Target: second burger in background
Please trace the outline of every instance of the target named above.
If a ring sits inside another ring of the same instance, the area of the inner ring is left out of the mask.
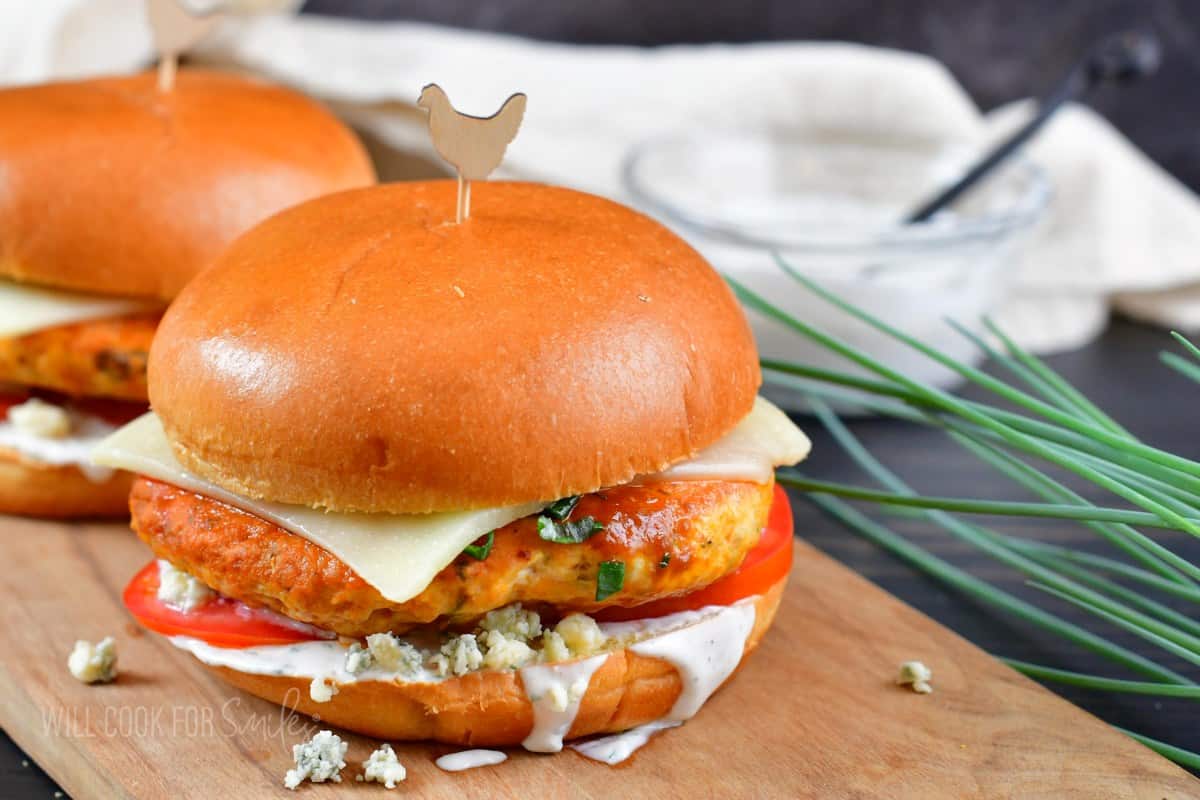
[[[282,209],[323,194],[374,183],[374,171],[357,137],[318,103],[279,86],[219,72],[183,70],[170,90],[159,90],[153,73],[0,89],[0,297],[0,512],[59,517],[124,514],[130,476],[88,463],[90,448],[118,425],[147,410],[146,364],[152,338],[165,304],[238,235]]]

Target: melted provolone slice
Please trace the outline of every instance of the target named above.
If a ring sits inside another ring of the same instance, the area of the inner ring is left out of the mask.
[[[0,338],[13,337],[52,327],[88,320],[115,317],[162,308],[162,303],[127,298],[109,297],[27,285],[0,278]]]
[[[404,603],[422,592],[438,573],[476,539],[515,520],[542,510],[548,501],[471,511],[405,515],[377,513],[334,513],[296,505],[257,501],[236,495],[188,471],[176,460],[158,417],[149,412],[103,440],[92,453],[94,463],[133,472],[208,496],[245,510],[301,536],[334,554],[391,602]],[[767,482],[775,466],[795,463],[808,454],[809,441],[779,409],[759,397],[750,413],[730,434],[693,458],[647,480],[725,479]]]
[[[795,464],[806,458],[811,448],[811,443],[802,431],[778,408],[762,397],[757,397],[751,412],[728,434],[690,460],[678,463],[667,470],[650,477],[657,480],[743,480],[764,483],[770,480],[775,467]]]
[[[92,454],[93,462],[144,475],[236,506],[300,535],[337,556],[389,601],[402,604],[422,592],[439,572],[479,536],[544,508],[544,502],[471,511],[402,515],[378,513],[332,513],[303,506],[257,501],[238,496],[188,471],[175,458],[158,417],[151,412],[130,423],[100,443]]]

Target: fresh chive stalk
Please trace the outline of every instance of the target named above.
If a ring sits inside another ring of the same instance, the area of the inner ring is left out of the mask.
[[[620,591],[623,587],[625,575],[625,564],[620,561],[604,561],[599,564],[595,597],[596,601],[601,601]]]
[[[604,529],[604,525],[588,515],[577,520],[558,521],[547,515],[540,515],[536,521],[537,532],[543,540],[561,544],[575,544],[583,542]]]
[[[493,547],[495,538],[495,531],[493,530],[483,537],[482,543],[474,543],[464,548],[464,553],[476,559],[481,561],[486,559],[490,553]]]
[[[904,509],[1027,576],[1029,584],[1109,625],[1131,633],[1170,656],[1200,667],[1200,622],[1153,596],[1200,605],[1200,568],[1139,529],[1166,530],[1200,535],[1200,463],[1143,443],[1044,362],[1023,349],[989,319],[982,324],[995,344],[959,324],[950,324],[1021,385],[1023,389],[948,356],[870,315],[795,270],[777,256],[779,267],[809,293],[903,345],[944,366],[1005,402],[1008,407],[967,400],[909,378],[852,346],[796,318],[729,278],[729,283],[746,306],[869,373],[870,377],[774,359],[763,359],[764,381],[806,393],[809,406],[836,441],[880,488],[816,480],[796,470],[780,471],[779,481],[803,492],[822,511],[888,552],[963,593],[1055,634],[1147,680],[1091,675],[1008,659],[1010,666],[1040,681],[1097,690],[1200,700],[1200,685],[1189,677],[1001,589],[942,560],[846,502],[868,503],[879,509]],[[926,426],[942,433],[1037,500],[1003,501],[921,496],[912,490],[853,436],[825,400]],[[1110,556],[1004,535],[977,523],[978,516],[1034,517],[1082,524],[1113,549]],[[1043,471],[1046,464],[1071,473],[1135,507],[1127,509],[1091,501]],[[1173,334],[1190,358],[1167,352],[1161,358],[1171,368],[1200,383],[1200,348],[1178,334]],[[1118,729],[1164,756],[1200,771],[1200,755],[1123,729]]]

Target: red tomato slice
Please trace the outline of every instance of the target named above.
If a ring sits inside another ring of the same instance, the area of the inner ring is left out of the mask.
[[[27,395],[4,393],[0,393],[0,422],[4,421],[7,415],[7,411],[11,408],[24,402],[28,399]]]
[[[113,425],[122,426],[146,413],[149,409],[148,404],[144,402],[94,397],[79,397],[61,401],[66,405],[77,409],[83,412],[97,416]]]
[[[793,520],[789,501],[783,489],[776,484],[767,524],[758,543],[747,555],[738,569],[706,587],[682,596],[668,598],[629,608],[612,607],[595,612],[592,616],[601,621],[622,621],[657,617],[711,605],[729,605],[746,597],[762,593],[789,573],[793,559]]]
[[[164,604],[158,599],[159,575],[157,562],[151,562],[134,576],[124,591],[123,600],[129,611],[144,627],[167,636],[189,636],[219,647],[246,647],[258,645],[283,644],[320,639],[317,635],[274,621],[237,600],[219,596],[185,613]]]

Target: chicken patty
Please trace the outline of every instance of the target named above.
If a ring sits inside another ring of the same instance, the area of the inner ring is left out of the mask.
[[[333,554],[277,525],[213,499],[161,482],[139,477],[130,496],[131,526],[156,554],[222,594],[352,638],[385,631],[401,633],[427,623],[446,628],[471,623],[488,611],[517,601],[553,617],[574,611],[589,612],[608,606],[633,606],[702,588],[737,568],[761,535],[772,500],[772,486],[730,481],[670,482],[624,486],[582,497],[570,519],[592,516],[605,528],[581,543],[557,544],[538,537],[535,516],[518,520],[496,531],[491,553],[482,561],[464,553],[442,570],[421,594],[404,603],[391,603]],[[625,563],[624,587],[602,601],[595,600],[599,563],[614,560]]]
[[[0,339],[0,382],[43,388],[75,396],[104,397],[143,401],[147,398],[146,366],[150,345],[161,314],[156,312],[122,317],[86,321],[44,329],[20,336]]]

